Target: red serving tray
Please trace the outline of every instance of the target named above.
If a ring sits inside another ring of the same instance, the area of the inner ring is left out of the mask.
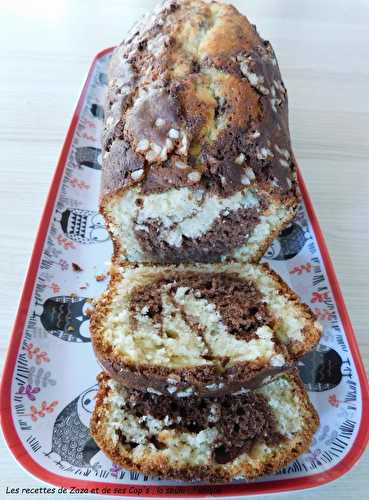
[[[1,386],[1,423],[7,445],[19,463],[29,472],[41,480],[60,487],[75,487],[112,495],[160,497],[228,497],[307,489],[327,483],[341,476],[351,468],[363,453],[369,439],[368,412],[369,391],[366,376],[353,330],[319,224],[304,182],[299,172],[298,178],[303,200],[295,228],[303,227],[305,232],[303,247],[283,260],[272,250],[268,253],[270,263],[313,308],[317,311],[327,333],[325,343],[341,357],[339,382],[328,381],[328,385],[308,383],[312,399],[325,423],[316,439],[316,446],[299,466],[284,469],[281,474],[254,482],[237,482],[219,485],[174,483],[138,477],[113,468],[102,469],[100,464],[64,467],[63,460],[45,462],[42,444],[33,433],[50,431],[49,441],[53,447],[52,424],[59,401],[45,402],[45,415],[39,415],[40,401],[30,381],[37,371],[44,376],[44,388],[36,388],[46,397],[51,394],[45,374],[38,365],[56,366],[64,352],[66,367],[69,359],[73,360],[71,346],[76,344],[58,336],[61,332],[53,330],[34,330],[32,339],[27,333],[27,322],[33,321],[33,329],[40,316],[31,313],[33,301],[47,289],[51,289],[58,299],[63,301],[58,294],[63,287],[76,290],[79,294],[90,286],[77,283],[76,273],[67,273],[71,263],[69,256],[83,258],[88,247],[91,258],[88,277],[93,280],[92,274],[102,271],[103,259],[108,260],[111,249],[98,222],[93,222],[93,232],[98,228],[100,236],[70,234],[64,223],[65,234],[58,233],[52,225],[61,223],[55,215],[68,197],[67,188],[77,192],[73,208],[67,211],[81,214],[87,219],[95,213],[90,206],[81,208],[84,199],[92,200],[97,208],[98,176],[98,163],[87,166],[77,162],[73,141],[80,141],[81,149],[99,147],[99,114],[97,108],[90,107],[86,112],[86,103],[105,86],[103,69],[106,65],[112,48],[102,51],[95,57],[78,101],[51,184],[25,281],[7,355]],[[99,371],[93,360],[91,346],[84,336],[77,349],[86,348],[86,366],[94,372]],[[336,410],[347,417],[344,422],[353,421],[351,432],[338,428],[340,416],[335,420]],[[67,375],[62,375],[62,384],[55,394],[61,399],[69,388]],[[43,259],[47,258],[59,269],[56,275],[46,272]],[[355,389],[355,397],[341,396],[340,390],[346,383]],[[105,285],[93,283],[94,290],[87,290],[89,295],[98,296]],[[77,176],[66,175],[69,162]],[[27,371],[28,382],[23,378],[21,366]],[[37,289],[39,279],[43,279],[42,292]],[[55,349],[54,365],[49,358]],[[96,116],[84,115],[93,109]],[[88,245],[100,241],[103,245]],[[342,457],[338,456],[341,442]],[[58,278],[60,283],[48,282]],[[54,472],[60,466],[61,473]],[[56,380],[51,379],[56,388]]]

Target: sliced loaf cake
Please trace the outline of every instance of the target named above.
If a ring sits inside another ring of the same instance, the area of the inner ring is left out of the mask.
[[[267,265],[233,263],[169,266],[154,266],[124,267],[115,271],[108,289],[97,302],[90,324],[93,345],[97,358],[111,376],[127,386],[160,394],[169,394],[180,397],[236,392],[258,386],[292,365],[296,360],[311,349],[319,340],[322,330],[310,310]]]
[[[121,385],[104,373],[99,376],[99,389],[96,406],[91,421],[91,434],[104,453],[115,463],[126,469],[163,477],[184,480],[201,480],[220,482],[235,479],[252,479],[264,474],[277,471],[308,449],[313,435],[319,424],[319,419],[297,375],[293,373],[282,375],[268,385],[241,395],[200,399],[191,397],[186,400],[131,390]]]
[[[165,2],[136,26],[113,54],[111,59],[103,138],[101,212],[105,218],[114,246],[113,260],[152,263],[212,262],[236,259],[242,261],[258,261],[271,242],[293,217],[297,206],[296,163],[290,143],[287,94],[274,52],[269,42],[261,38],[252,24],[232,6],[221,3],[196,0],[171,0]]]

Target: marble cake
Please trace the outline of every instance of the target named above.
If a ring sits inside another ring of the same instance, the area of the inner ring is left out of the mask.
[[[256,390],[240,395],[201,399],[189,397],[185,400],[141,392],[124,387],[105,374],[99,375],[99,389],[96,406],[91,421],[91,434],[101,449],[115,463],[126,469],[163,477],[184,480],[203,480],[215,482],[228,481],[232,479],[253,479],[261,475],[277,471],[308,449],[313,435],[319,424],[319,419],[296,373],[289,373],[281,376],[270,384]]]
[[[91,337],[96,356],[106,371],[124,385],[157,394],[169,394],[180,398],[184,397],[237,392],[252,388],[271,380],[275,375],[287,369],[319,341],[321,328],[311,311],[267,265],[233,263],[229,264],[213,264],[126,267],[113,274],[109,288],[98,300],[90,322]]]
[[[269,42],[261,38],[252,24],[231,5],[197,0],[170,1],[165,2],[132,29],[125,41],[115,49],[111,59],[103,136],[102,181],[100,209],[106,221],[114,246],[114,262],[164,263],[213,262],[235,259],[241,261],[258,261],[274,238],[292,219],[297,205],[296,164],[290,142],[287,95],[274,52]]]

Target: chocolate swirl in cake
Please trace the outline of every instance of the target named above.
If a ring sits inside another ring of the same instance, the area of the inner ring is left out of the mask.
[[[136,26],[113,54],[109,75],[109,85],[103,141],[103,161],[101,210],[107,221],[114,245],[114,260],[165,263],[192,262],[214,262],[226,259],[257,260],[271,241],[273,235],[292,218],[297,202],[295,162],[290,143],[287,96],[274,52],[269,42],[262,39],[253,25],[232,6],[195,0],[167,1],[150,16]]]
[[[221,398],[193,398],[180,399],[132,390],[126,402],[127,410],[138,418],[154,417],[154,419],[170,421],[166,428],[186,432],[197,433],[208,428],[217,428],[218,436],[213,445],[213,458],[216,463],[224,464],[233,460],[243,453],[250,451],[255,442],[264,442],[268,445],[274,446],[284,440],[283,436],[277,431],[275,418],[268,403],[262,395],[252,392],[237,396],[225,396]],[[119,433],[121,442],[135,448],[139,443],[128,442],[123,433]],[[163,445],[153,436],[150,441],[158,450]]]
[[[180,309],[183,318],[191,327],[195,327],[200,334],[203,328],[196,318],[185,312],[185,307],[176,304],[175,295],[179,287],[183,287],[187,289],[184,295],[191,292],[196,299],[204,299],[213,304],[220,315],[220,319],[225,325],[229,333],[240,339],[251,340],[255,335],[256,330],[261,327],[272,323],[272,318],[267,306],[260,292],[251,281],[242,280],[235,274],[230,273],[206,274],[174,274],[167,278],[161,278],[143,287],[139,287],[134,290],[131,297],[131,311],[133,315],[138,312],[144,310],[146,315],[156,324],[162,324],[163,307],[162,300],[163,291],[171,297],[172,303]]]

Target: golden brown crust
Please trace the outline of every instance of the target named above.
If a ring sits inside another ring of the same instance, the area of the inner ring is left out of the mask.
[[[304,416],[303,428],[294,438],[290,439],[275,450],[271,457],[263,456],[251,463],[239,459],[234,463],[222,465],[214,463],[197,466],[188,466],[182,467],[170,462],[167,458],[159,455],[155,460],[142,458],[142,460],[133,459],[132,454],[122,447],[112,447],[105,429],[106,416],[109,412],[109,405],[105,399],[109,393],[109,387],[107,383],[110,377],[103,373],[98,376],[99,388],[95,409],[93,413],[90,425],[91,434],[104,453],[115,463],[126,469],[135,471],[150,475],[158,475],[164,478],[187,481],[202,480],[210,482],[226,482],[241,476],[247,479],[254,479],[260,476],[278,471],[303,453],[309,448],[312,437],[319,425],[319,416],[310,401],[301,381],[295,371],[287,376],[299,401],[301,411]]]
[[[289,370],[294,362],[313,348],[320,338],[321,330],[310,308],[301,302],[299,298],[267,264],[259,265],[268,276],[272,278],[277,285],[280,293],[290,300],[306,320],[307,324],[304,330],[304,342],[295,341],[287,346],[287,350],[283,345],[278,347],[286,360],[285,366],[273,368],[256,362],[239,362],[226,371],[221,371],[214,366],[194,366],[183,368],[173,368],[145,363],[136,363],[128,359],[117,351],[113,352],[112,346],[104,339],[104,322],[109,313],[113,298],[122,279],[122,273],[113,271],[110,283],[106,291],[97,302],[90,321],[90,327],[92,342],[96,357],[102,366],[113,378],[129,387],[144,391],[149,388],[163,394],[173,390],[173,385],[167,380],[176,381],[174,395],[181,394],[184,389],[200,396],[234,393],[244,388],[253,389],[272,379],[281,371]]]
[[[259,264],[268,274],[277,283],[281,293],[293,303],[300,311],[301,317],[306,319],[308,323],[304,330],[304,341],[295,341],[290,344],[289,348],[295,360],[298,359],[308,352],[312,350],[314,346],[318,343],[322,334],[322,326],[317,322],[314,314],[309,306],[301,301],[301,300],[298,296],[267,263]]]
[[[258,250],[252,257],[250,260],[251,263],[257,264],[264,255],[274,240],[283,230],[287,228],[292,221],[296,214],[298,207],[297,200],[294,205],[290,207],[290,211],[286,217],[281,223],[274,227],[270,234],[266,236],[264,240],[260,244]],[[113,241],[113,246],[115,246],[114,243]]]

